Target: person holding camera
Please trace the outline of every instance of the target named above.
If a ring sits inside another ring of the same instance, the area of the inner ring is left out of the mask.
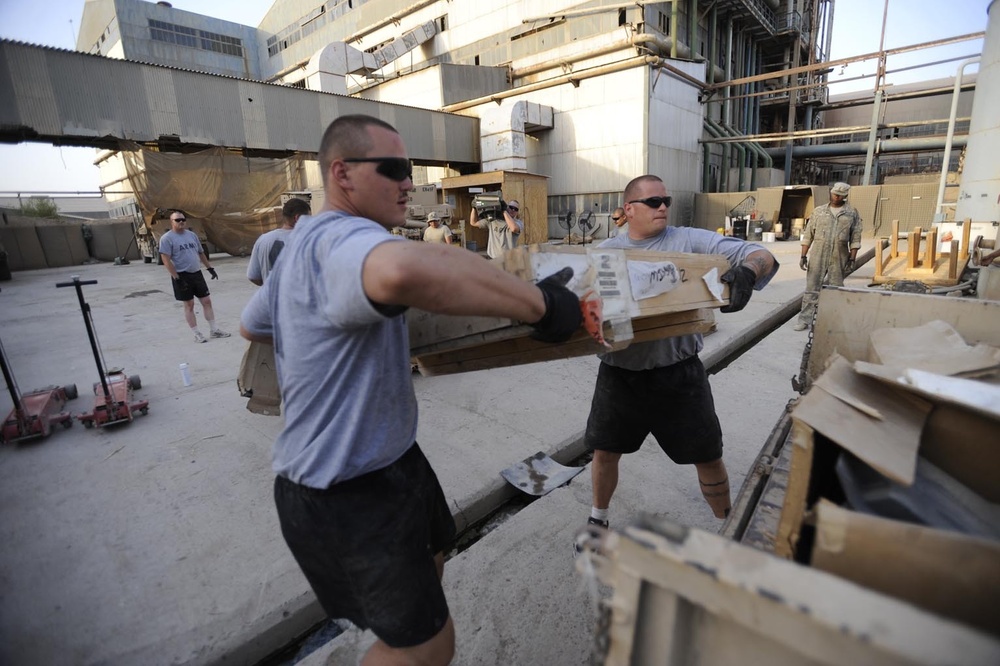
[[[517,246],[518,239],[523,229],[523,222],[520,217],[520,204],[516,199],[505,203],[502,198],[499,200],[500,216],[491,219],[479,220],[477,209],[473,207],[470,217],[470,224],[476,227],[488,229],[489,235],[487,254],[490,259],[495,259],[505,252]]]

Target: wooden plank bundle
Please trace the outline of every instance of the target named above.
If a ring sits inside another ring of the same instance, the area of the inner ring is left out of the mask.
[[[411,310],[408,314],[411,356],[421,374],[428,376],[501,367],[594,354],[602,351],[623,349],[629,344],[694,333],[706,333],[714,327],[712,308],[724,306],[728,301],[728,287],[718,280],[729,268],[728,261],[722,256],[570,246],[530,245],[505,253],[497,262],[505,271],[534,282],[568,265],[574,268],[574,278],[567,286],[581,296],[592,290],[603,303],[603,334],[608,346],[602,346],[582,328],[565,343],[555,345],[538,342],[530,338],[531,327],[508,319],[492,317],[452,317]]]

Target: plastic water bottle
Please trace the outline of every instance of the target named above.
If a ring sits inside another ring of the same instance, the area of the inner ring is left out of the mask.
[[[184,386],[191,386],[193,383],[190,371],[189,365],[186,363],[181,363],[179,367],[181,374],[182,379]]]

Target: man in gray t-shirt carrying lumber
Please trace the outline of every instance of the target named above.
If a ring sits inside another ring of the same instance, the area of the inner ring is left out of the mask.
[[[369,629],[378,637],[363,663],[449,664],[454,653],[454,629],[441,583],[445,553],[455,536],[455,523],[437,478],[417,443],[417,402],[412,381],[405,313],[410,306],[441,314],[499,316],[532,323],[535,338],[549,343],[567,340],[583,321],[577,296],[563,286],[570,269],[532,285],[453,245],[407,241],[389,230],[404,223],[413,171],[402,138],[391,125],[367,115],[344,115],[327,127],[318,150],[326,202],[320,214],[299,222],[267,280],[246,306],[241,319],[241,335],[253,341],[274,343],[279,385],[284,400],[285,424],[273,448],[274,496],[283,536],[327,614]]]

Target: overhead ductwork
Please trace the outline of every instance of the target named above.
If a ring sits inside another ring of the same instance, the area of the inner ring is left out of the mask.
[[[346,76],[351,75],[361,75],[366,76],[383,67],[427,41],[437,34],[437,26],[433,21],[429,21],[405,33],[396,39],[371,53],[361,51],[343,42],[334,42],[320,49],[310,60],[306,68],[306,89],[347,95]]]
[[[483,172],[492,171],[527,171],[526,133],[537,130],[553,128],[554,111],[551,107],[521,100],[511,104],[504,102],[499,107],[485,112],[480,120],[481,136],[482,168]]]

